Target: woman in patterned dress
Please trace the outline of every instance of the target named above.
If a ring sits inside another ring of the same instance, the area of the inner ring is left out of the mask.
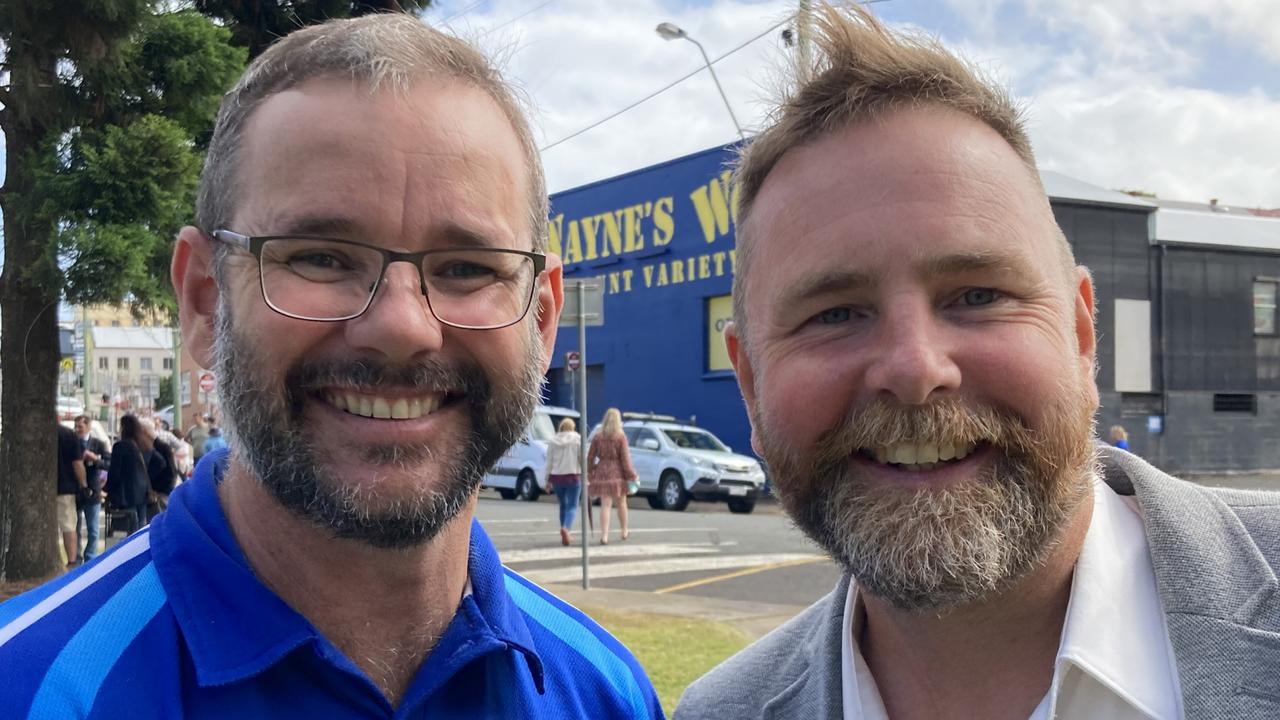
[[[615,407],[605,413],[600,430],[592,440],[588,454],[589,482],[589,497],[601,499],[602,518],[601,523],[601,545],[608,545],[610,508],[616,503],[621,531],[621,539],[625,541],[629,538],[628,516],[626,500],[629,483],[639,478],[632,464],[626,439],[621,426],[621,415]]]

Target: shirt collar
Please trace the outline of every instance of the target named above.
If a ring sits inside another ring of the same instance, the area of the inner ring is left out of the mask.
[[[1058,653],[1050,706],[1056,707],[1059,684],[1071,665],[1127,703],[1152,718],[1173,718],[1181,716],[1176,673],[1144,528],[1136,503],[1121,497],[1095,477],[1093,514],[1073,577],[1072,590]]]
[[[191,480],[179,486],[170,497],[168,509],[152,522],[152,552],[158,573],[188,647],[200,685],[217,685],[238,681],[264,671],[300,645],[321,638],[314,626],[257,579],[237,544],[222,508],[217,491],[230,451],[221,449],[202,457]],[[468,561],[470,593],[464,597],[457,613],[428,660],[449,660],[448,665],[457,668],[485,652],[506,648],[520,652],[525,658],[539,693],[544,691],[543,663],[536,652],[526,620],[505,590],[502,567],[497,552],[477,520],[472,520]]]

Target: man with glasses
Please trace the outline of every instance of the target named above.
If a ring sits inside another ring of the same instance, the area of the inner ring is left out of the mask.
[[[257,58],[223,102],[202,177],[196,226],[181,230],[171,265],[186,346],[200,364],[214,368],[230,450],[210,452],[153,523],[106,554],[89,571],[0,607],[0,697],[7,712],[34,717],[387,717],[616,718],[661,717],[656,695],[634,658],[593,622],[503,566],[473,515],[482,474],[519,437],[531,415],[552,347],[562,298],[559,259],[545,253],[546,196],[539,161],[529,128],[509,88],[479,52],[402,14],[323,24],[293,33]]]

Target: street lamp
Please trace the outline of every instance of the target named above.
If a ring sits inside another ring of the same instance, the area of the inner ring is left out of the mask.
[[[711,75],[741,139],[745,141],[745,135],[735,115],[704,48],[697,40],[688,35],[686,31],[671,22],[662,22],[655,29],[658,35],[666,40],[685,39],[697,46],[703,57],[707,68]]]

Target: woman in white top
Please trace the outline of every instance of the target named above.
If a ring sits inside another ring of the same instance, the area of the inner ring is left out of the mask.
[[[581,437],[575,430],[576,425],[573,419],[565,418],[559,424],[557,434],[548,444],[544,477],[546,477],[549,490],[553,489],[559,501],[560,515],[560,536],[562,545],[568,546],[570,542],[570,533],[580,496],[580,465]]]

